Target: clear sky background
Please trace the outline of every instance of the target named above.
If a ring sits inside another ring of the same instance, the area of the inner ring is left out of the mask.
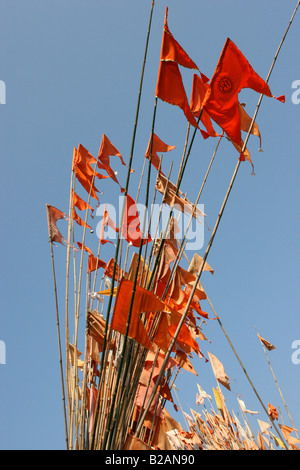
[[[45,204],[49,203],[68,213],[72,149],[80,143],[97,157],[102,134],[106,134],[128,163],[151,1],[136,0],[88,1],[68,0],[47,2],[11,0],[1,2],[0,29],[0,79],[6,83],[6,104],[0,104],[1,134],[0,148],[1,254],[1,293],[0,340],[6,344],[6,364],[0,364],[0,449],[65,449],[53,286]],[[215,270],[214,275],[203,273],[201,281],[249,375],[266,406],[269,402],[281,411],[279,422],[290,423],[254,328],[278,348],[268,354],[274,371],[296,426],[300,428],[299,389],[300,364],[292,363],[293,342],[300,339],[299,316],[299,261],[300,257],[299,192],[299,127],[300,105],[292,103],[292,83],[300,78],[300,17],[298,12],[281,51],[269,82],[273,95],[286,94],[286,104],[264,97],[257,119],[262,136],[263,153],[258,152],[259,140],[251,136],[248,146],[255,166],[256,176],[251,176],[251,166],[246,162],[242,163],[207,261]],[[237,1],[157,0],[154,9],[133,161],[135,171],[130,181],[129,193],[135,197],[150,134],[165,8],[169,7],[168,23],[171,32],[204,74],[211,78],[226,38],[230,37],[244,54],[258,74],[266,78],[275,53],[296,5],[296,0]],[[266,421],[266,416],[217,322],[209,319],[202,330],[210,342],[202,341],[199,347],[206,357],[209,350],[221,360],[230,379],[232,392],[223,389],[228,408],[238,413],[237,394],[243,399],[248,409],[259,411],[259,415],[248,418],[254,430],[258,429],[256,418]],[[238,157],[232,145],[225,141],[220,147],[202,197],[209,228],[213,228]],[[158,101],[155,129],[160,138],[177,148],[164,156],[163,169],[166,174],[173,159],[172,181],[176,179],[185,139],[187,123],[181,109]],[[195,200],[216,143],[215,139],[204,140],[198,132],[181,188],[191,201]],[[210,395],[216,383],[209,363],[199,359],[192,362],[199,376],[182,371],[176,382],[180,404],[187,413],[194,408],[198,382]],[[66,248],[59,246],[54,249],[61,312],[64,316],[65,270]],[[101,202],[118,201],[118,188],[112,181],[96,185],[102,191]],[[247,104],[246,111],[252,116],[259,96],[251,90],[244,90],[239,99]],[[115,160],[119,181],[125,183],[126,169]],[[188,98],[191,90],[192,72],[183,72]],[[94,249],[97,244],[96,234],[87,233],[87,245]],[[111,257],[110,247],[104,245],[101,258],[107,260]],[[172,416],[184,425],[182,414],[171,409]],[[204,246],[198,253],[204,253],[210,234],[206,226]],[[67,237],[67,223],[59,222],[60,231]],[[201,307],[213,317],[208,303],[203,301]],[[76,226],[77,240],[81,241],[82,229]]]

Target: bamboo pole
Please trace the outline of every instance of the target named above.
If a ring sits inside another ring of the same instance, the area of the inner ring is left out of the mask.
[[[51,249],[52,272],[53,276],[54,292],[55,300],[56,316],[57,334],[58,342],[59,356],[60,370],[61,382],[62,394],[63,408],[64,418],[65,432],[66,448],[68,451],[68,433],[67,423],[66,406],[65,401],[64,378],[62,361],[61,340],[60,331],[59,310],[57,292],[57,287],[55,269],[54,257],[53,250],[53,244],[52,237],[53,239],[52,230],[49,223],[49,241]]]

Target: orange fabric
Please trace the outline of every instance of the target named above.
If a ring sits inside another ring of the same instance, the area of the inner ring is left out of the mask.
[[[99,192],[94,183],[92,184],[91,178],[87,176],[83,173],[79,167],[76,167],[75,174],[76,177],[88,194],[92,193],[91,194],[91,198],[92,197],[98,201],[99,201],[99,199],[96,193]]]
[[[151,156],[152,154],[151,161],[151,162],[158,171],[160,163],[160,159],[157,153],[160,152],[164,153],[173,150],[177,146],[171,146],[164,143],[157,135],[153,133],[152,149]],[[149,159],[150,158],[151,140],[151,135],[150,137],[147,149],[145,155],[145,157]]]
[[[79,247],[81,251],[82,249],[90,254],[93,254],[91,249],[87,247],[80,242],[77,242],[77,244]]]
[[[135,202],[128,193],[126,199],[125,208],[123,217],[121,231],[122,235],[127,241],[129,243],[131,242],[134,247],[139,247],[141,242],[142,236],[143,235],[140,229],[140,222],[137,207]],[[147,238],[143,236],[143,246],[147,242]],[[148,237],[148,242],[152,240],[150,234]]]
[[[98,155],[98,167],[105,170],[112,179],[119,185],[120,184],[113,170],[110,165],[110,156],[115,156],[119,157],[120,161],[121,161],[122,165],[127,166],[123,159],[121,154],[115,146],[111,142],[105,134],[103,134]]]
[[[85,226],[90,229],[91,229],[91,226],[90,226],[83,221],[78,215],[75,210],[75,208],[73,205],[72,215],[72,219],[76,221],[77,224],[84,227]]]
[[[83,246],[81,242],[77,242],[78,245],[80,249],[82,249],[89,253],[88,262],[87,273],[89,273],[95,271],[95,270],[104,267],[102,268],[106,268],[106,263],[100,259],[97,259],[93,254],[92,250],[84,245]]]
[[[177,106],[181,108],[190,124],[197,128],[198,126],[196,121],[190,109],[179,68],[176,62],[172,62],[160,61],[156,90],[155,91],[155,96],[168,103]]]
[[[161,50],[161,60],[172,61],[177,63],[187,68],[194,69],[198,69],[197,65],[195,64],[184,50],[176,40],[175,40],[168,27],[167,20],[168,11],[168,7],[166,7],[165,14],[162,43]]]
[[[179,351],[179,349],[176,353],[175,358],[178,363],[178,367],[186,370],[197,376],[198,375],[193,366],[188,356],[184,351]]]
[[[114,258],[111,258],[106,265],[104,273],[104,276],[106,276],[112,279],[114,266]],[[115,272],[115,281],[116,281],[126,274],[117,264]]]
[[[171,104],[178,106],[182,109],[187,119],[193,126],[199,128],[190,109],[178,64],[179,64],[187,68],[197,69],[197,67],[182,48],[173,37],[168,29],[167,20],[168,7],[166,9],[161,50],[160,62],[157,82],[155,94],[156,97]]]
[[[229,382],[228,377],[225,372],[224,368],[222,364],[217,357],[212,354],[208,351],[208,355],[210,360],[214,375],[215,375],[217,381],[230,391],[231,390]]]
[[[94,271],[97,269],[106,267],[106,263],[100,259],[98,259],[92,254],[90,254],[88,260],[88,264],[87,273],[89,273]]]
[[[92,213],[94,210],[91,206],[86,203],[82,198],[77,195],[74,190],[72,190],[72,194],[73,206],[77,207],[80,211],[82,211],[90,208]]]
[[[258,334],[258,337],[264,346],[270,351],[275,349],[277,348],[268,341],[263,338]]]
[[[102,350],[104,340],[104,336],[105,330],[106,320],[99,315],[96,311],[90,312],[92,311],[88,311],[87,318],[89,335],[97,342],[99,349],[100,353]],[[114,349],[115,347],[115,341],[111,339],[109,349]],[[108,324],[107,333],[108,335],[110,328]]]
[[[202,107],[202,103],[204,99],[206,93],[209,88],[209,85],[203,81],[199,75],[194,74],[193,79],[192,89],[191,93],[190,106],[192,112],[198,119]],[[215,131],[208,113],[203,109],[200,120],[204,125],[209,136],[213,137],[217,137],[219,135]]]
[[[268,407],[268,413],[270,417],[271,421],[278,420],[278,412],[276,408],[272,405],[269,402]]]
[[[153,450],[153,448],[149,446],[141,440],[133,435],[132,432],[129,431],[123,450],[139,451],[146,450],[146,451]]]
[[[61,219],[65,219],[67,218],[66,214],[61,211],[55,207],[48,204],[46,204],[47,217],[49,236],[51,242],[56,242],[60,243],[64,245],[63,241],[65,241],[65,240],[58,229],[56,225],[57,221]]]
[[[173,339],[179,323],[181,318],[181,314],[167,305],[165,303],[164,310],[161,314],[159,323],[153,336],[153,342],[158,346],[165,352],[167,351]],[[193,350],[199,353],[199,347],[196,341],[193,337],[187,325],[183,323],[176,340],[184,351],[189,353]]]
[[[265,95],[271,97],[273,96],[267,83],[257,74],[244,56],[230,39],[227,38],[207,92],[202,105],[214,121],[225,131],[232,141],[241,147],[241,131],[240,116],[237,97],[242,88],[250,88],[257,92]]]
[[[171,206],[175,206],[176,209],[184,213],[189,214],[193,213],[193,217],[197,219],[205,215],[200,209],[188,200],[186,196],[183,197],[183,194],[180,190],[176,195],[177,190],[175,185],[161,172],[157,174],[156,184],[156,188],[163,196],[163,202]]]
[[[197,276],[198,271],[199,272],[203,259],[199,254],[195,253],[193,256],[192,260],[187,270],[195,276]],[[214,274],[214,269],[206,262],[204,263],[203,272],[206,271],[208,271],[212,273],[210,274]]]
[[[153,348],[140,317],[141,312],[154,312],[162,310],[165,304],[152,293],[141,287],[137,286],[132,304],[131,317],[128,332],[129,337],[144,345],[148,349],[153,350]],[[131,302],[133,289],[133,282],[122,278],[120,284],[115,303],[113,315],[111,323],[111,328],[125,335]]]
[[[104,210],[102,222],[99,239],[100,243],[103,244],[108,243],[106,242],[113,243],[112,241],[104,238],[104,230],[106,225],[110,227],[117,232],[119,231],[119,228],[117,228],[112,220],[109,216],[105,205],[105,210]]]
[[[238,103],[239,107],[240,116],[241,128],[244,131],[248,133],[252,120],[252,119],[247,113],[244,108],[243,104]],[[259,138],[260,144],[260,150],[261,148],[261,136],[259,128],[256,122],[254,122],[251,130],[251,134],[256,136]]]

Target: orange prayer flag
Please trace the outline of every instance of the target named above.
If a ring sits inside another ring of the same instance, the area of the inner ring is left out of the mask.
[[[72,214],[72,219],[76,221],[77,224],[84,227],[84,226],[90,229],[91,229],[91,226],[90,226],[83,221],[78,215],[75,210],[75,207],[73,207]]]
[[[135,202],[129,194],[126,194],[126,199],[125,208],[123,217],[121,230],[122,236],[126,239],[128,243],[132,243],[132,246],[139,247],[141,242],[143,236],[143,245],[146,243],[151,241],[151,237],[149,233],[148,238],[143,235],[140,229],[140,219],[139,219],[137,207]]]
[[[169,180],[167,178],[161,171],[157,175],[156,184],[156,188],[163,196],[163,200],[162,202],[174,207],[179,211],[188,214],[192,214],[198,220],[205,216],[205,215],[199,208],[189,201],[187,197],[182,195],[184,194],[180,191],[177,192],[176,185]]]
[[[186,370],[197,376],[199,376],[198,375],[193,366],[187,354],[183,351],[177,350],[176,353],[175,358],[178,363],[178,367]]]
[[[250,88],[257,92],[270,97],[274,97],[271,92],[268,84],[257,74],[244,56],[231,40],[227,38],[211,81],[202,105],[211,117],[227,134],[232,141],[241,147],[241,130],[240,115],[237,97],[242,88]],[[284,100],[284,97],[279,97],[280,102]]]
[[[278,412],[276,408],[272,405],[269,402],[268,405],[268,413],[270,417],[271,421],[278,420]]]
[[[106,276],[110,278],[112,278],[113,274],[114,264],[114,258],[111,258],[106,265],[104,273],[104,276]],[[122,276],[126,274],[118,265],[116,265],[115,276],[115,281],[118,281]]]
[[[264,346],[270,351],[276,349],[276,347],[270,343],[270,342],[263,338],[257,333],[259,339]]]
[[[172,146],[165,144],[154,132],[153,134],[152,147],[151,158],[151,162],[158,171],[159,167],[160,161],[158,154],[157,156],[158,151],[163,153],[166,152],[173,150],[177,146]],[[145,157],[149,159],[150,158],[151,140],[151,135],[150,137],[147,149],[145,155]]]
[[[116,183],[120,185],[120,184],[113,170],[110,165],[110,156],[115,156],[119,157],[120,161],[121,161],[122,165],[127,166],[123,159],[121,154],[115,146],[111,142],[105,134],[103,134],[98,155],[98,167],[101,169],[105,169],[108,174]],[[121,189],[123,192],[124,190],[122,187]],[[132,173],[135,170],[131,170]]]
[[[144,345],[148,349],[152,350],[153,348],[144,326],[140,318],[141,312],[154,312],[162,310],[164,307],[164,303],[151,292],[137,285],[132,305],[131,316],[128,333],[129,337]],[[133,282],[122,278],[120,284],[115,303],[111,324],[111,328],[123,334],[127,333],[126,331],[132,296],[133,288]]]
[[[114,243],[112,241],[105,238],[104,236],[104,232],[105,226],[109,226],[110,227],[117,232],[119,231],[119,228],[117,227],[116,226],[110,217],[109,218],[108,212],[105,205],[105,208],[103,214],[102,222],[100,231],[99,240],[101,244],[104,244],[108,242],[110,243]]]
[[[291,433],[291,432],[296,431],[297,433],[297,429],[284,425],[279,424],[279,426],[283,434],[283,435],[287,442],[288,442],[289,437]]]
[[[180,65],[186,68],[195,69],[199,71],[204,82],[208,82],[208,78],[200,72],[198,66],[195,64],[182,47],[175,39],[171,33],[169,29],[167,21],[168,11],[168,7],[166,7],[165,12],[162,43],[161,50],[161,55],[160,59],[162,60],[175,62]]]
[[[90,254],[88,260],[88,264],[87,273],[89,273],[99,269],[100,268],[104,268],[106,267],[106,263],[100,259],[98,259],[92,254]]]
[[[216,380],[220,383],[226,388],[230,391],[231,390],[229,382],[228,377],[225,372],[224,368],[222,364],[217,357],[212,354],[208,351],[207,351]]]
[[[82,249],[90,254],[93,254],[92,250],[81,243],[81,242],[77,242],[77,244],[79,247],[81,251]]]
[[[190,109],[178,64],[188,68],[198,69],[194,63],[179,44],[175,41],[168,28],[167,21],[167,15],[168,9],[166,8],[165,18],[163,32],[160,61],[156,88],[155,95],[158,98],[164,101],[177,106],[182,109],[187,119],[194,127],[199,128]]]
[[[194,73],[193,80],[192,89],[191,93],[190,106],[192,112],[198,119],[202,107],[202,103],[204,99],[206,93],[209,88],[209,85],[203,81],[200,76]],[[217,137],[219,135],[215,132],[209,115],[203,108],[200,120],[204,125],[209,136],[213,137]]]
[[[92,197],[98,201],[99,201],[99,199],[96,193],[99,192],[95,185],[92,181],[90,177],[83,173],[79,167],[76,167],[75,174],[76,177],[88,194],[92,193],[91,194],[91,198]]]
[[[73,206],[77,207],[80,211],[82,211],[88,209],[90,209],[92,213],[94,210],[91,206],[80,197],[79,197],[77,193],[72,189],[72,194]]]
[[[197,128],[198,126],[196,121],[190,109],[179,68],[176,62],[171,62],[161,61],[159,67],[157,83],[155,94],[156,97],[170,104],[177,106],[181,108],[190,124]]]
[[[57,221],[61,219],[65,219],[66,221],[67,215],[55,207],[48,204],[46,204],[47,217],[49,236],[50,242],[56,242],[60,243],[64,245],[63,241],[66,241],[61,234],[56,225]]]

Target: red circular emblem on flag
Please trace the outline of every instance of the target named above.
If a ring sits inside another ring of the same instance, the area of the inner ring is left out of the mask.
[[[230,93],[233,87],[233,85],[232,80],[228,77],[224,77],[219,80],[218,85],[219,91],[223,93]]]

